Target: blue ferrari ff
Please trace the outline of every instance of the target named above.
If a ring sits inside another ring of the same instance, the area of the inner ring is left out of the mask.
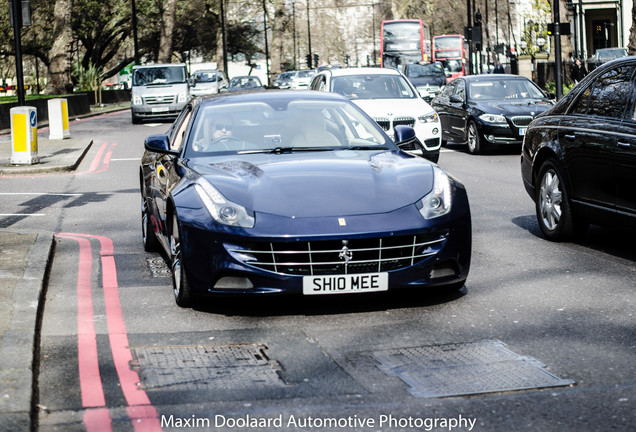
[[[411,127],[397,127],[394,143],[373,120],[349,100],[329,92],[265,91],[194,98],[185,108],[166,134],[147,137],[140,169],[143,243],[148,252],[163,248],[172,266],[174,296],[179,307],[191,306],[195,298],[206,295],[274,295],[279,294],[322,295],[367,293],[403,289],[423,291],[430,287],[458,289],[464,285],[469,269],[471,253],[471,219],[465,187],[430,161],[401,152],[400,145],[408,145],[416,137]]]

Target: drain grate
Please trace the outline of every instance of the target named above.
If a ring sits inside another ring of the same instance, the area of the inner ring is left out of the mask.
[[[474,343],[438,345],[372,352],[373,357],[380,363],[379,368],[388,375],[396,376],[410,386],[409,392],[416,397],[442,397],[563,386],[574,384],[574,381],[560,378],[547,371],[542,363],[530,357],[521,356],[507,349],[504,343],[497,341],[485,341]]]
[[[132,348],[133,362],[133,369],[137,370],[141,380],[140,387],[148,389],[170,387],[174,389],[204,389],[212,387],[216,389],[248,389],[256,387],[284,387],[285,385],[279,374],[281,367],[278,363],[269,359],[265,353],[268,347],[258,344],[240,344],[220,346],[188,346],[142,347]]]
[[[167,278],[171,277],[171,271],[163,258],[159,257],[154,257],[152,258],[147,258],[147,263],[152,276],[152,277],[157,278]]]

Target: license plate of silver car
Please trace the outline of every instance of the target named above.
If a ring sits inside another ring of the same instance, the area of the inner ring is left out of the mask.
[[[343,275],[325,275],[303,276],[303,295],[309,295],[336,294],[388,291],[388,273],[383,272],[381,273],[347,274]]]

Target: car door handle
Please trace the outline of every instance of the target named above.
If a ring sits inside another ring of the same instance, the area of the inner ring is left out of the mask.
[[[567,140],[571,140],[570,141],[575,139],[577,137],[573,134],[566,134],[565,137]]]
[[[618,141],[617,144],[618,147],[624,149],[629,149],[631,148],[631,144],[627,142],[624,142]]]

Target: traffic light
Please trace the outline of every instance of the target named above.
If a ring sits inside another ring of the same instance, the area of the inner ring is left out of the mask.
[[[314,67],[318,67],[319,62],[319,58],[318,54],[313,54],[314,66]]]
[[[312,58],[311,54],[307,54],[306,57],[307,68],[308,67],[310,70],[312,67]]]
[[[474,25],[476,26],[480,26],[482,22],[482,15],[480,9],[478,9],[474,17]]]

